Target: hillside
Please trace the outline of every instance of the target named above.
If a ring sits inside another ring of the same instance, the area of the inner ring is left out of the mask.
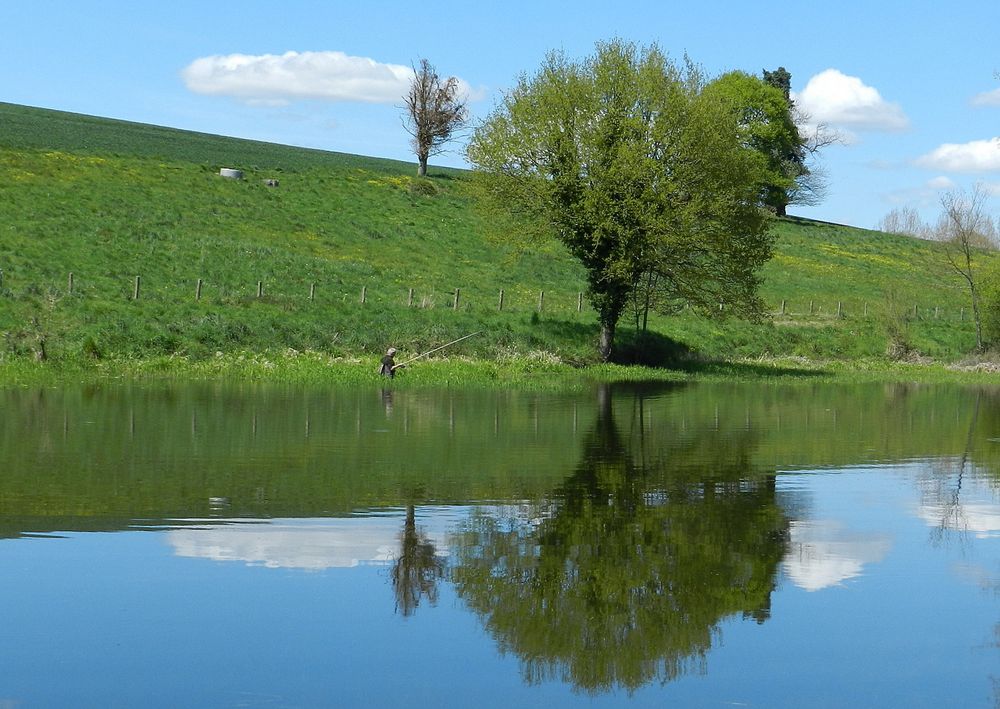
[[[584,274],[558,244],[538,244],[521,253],[490,238],[468,195],[461,170],[432,169],[429,179],[417,180],[412,164],[254,142],[0,103],[0,331],[3,356],[30,356],[43,340],[49,358],[149,356],[178,353],[201,359],[219,351],[313,349],[336,354],[374,353],[392,344],[414,352],[479,329],[485,332],[456,351],[488,357],[542,351],[571,362],[592,359],[597,323],[586,303],[576,312]],[[829,224],[790,219],[776,222],[776,255],[766,269],[763,293],[776,314],[772,323],[758,324],[685,315],[651,318],[653,360],[669,338],[707,357],[794,355],[829,357],[878,356],[886,350],[887,321],[906,329],[909,341],[922,354],[945,359],[960,357],[974,342],[965,289],[946,269],[937,244]],[[623,356],[636,355],[636,334],[625,317],[621,332]],[[243,181],[219,177],[221,166],[244,170]]]

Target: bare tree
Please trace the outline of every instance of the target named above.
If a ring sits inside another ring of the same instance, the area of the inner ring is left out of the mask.
[[[816,206],[826,199],[829,183],[829,179],[825,169],[818,161],[822,150],[833,145],[844,145],[847,141],[841,132],[824,123],[813,123],[811,115],[797,107],[793,107],[792,116],[800,136],[805,172],[796,179],[796,183],[789,192],[789,203],[804,206]]]
[[[969,196],[962,192],[947,192],[941,198],[942,212],[937,229],[937,237],[944,243],[946,258],[951,267],[967,282],[970,293],[976,332],[976,345],[978,352],[983,350],[982,330],[979,292],[974,264],[976,252],[993,247],[996,234],[996,229],[990,216],[986,214],[984,204],[988,193],[981,185],[977,185]]]
[[[444,147],[468,122],[468,113],[465,97],[461,95],[459,81],[455,76],[442,81],[435,69],[426,59],[421,59],[418,67],[414,67],[414,75],[409,90],[404,98],[405,108],[404,127],[411,136],[411,145],[418,160],[418,176],[426,176],[428,158],[444,151]]]
[[[793,184],[787,191],[788,203],[800,206],[816,206],[822,203],[827,197],[829,186],[829,179],[825,168],[814,161],[807,172],[798,176]]]
[[[793,107],[792,116],[800,134],[802,147],[808,155],[815,155],[821,150],[832,145],[843,145],[848,141],[841,132],[824,123],[813,123],[811,114],[797,107]]]
[[[923,222],[917,210],[912,207],[900,207],[890,210],[876,225],[874,229],[887,233],[914,237],[924,239],[931,239],[934,235],[930,227]]]
[[[829,186],[828,174],[819,161],[821,151],[829,146],[846,144],[846,140],[840,132],[824,123],[813,123],[810,114],[793,105],[791,112],[792,118],[800,137],[802,164],[794,184],[788,191],[788,203],[803,206],[817,206],[826,200]]]

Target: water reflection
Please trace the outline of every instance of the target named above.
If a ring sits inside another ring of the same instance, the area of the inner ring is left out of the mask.
[[[208,559],[219,562],[240,562],[272,568],[290,568],[316,571],[331,568],[347,568],[365,564],[387,564],[394,558],[397,530],[394,520],[343,520],[295,520],[244,522],[173,529],[167,532],[167,539],[177,556]]]
[[[216,520],[211,523],[173,521],[165,533],[175,556],[223,562],[240,562],[246,565],[312,571],[375,565],[393,568],[394,584],[413,583],[419,587],[411,591],[399,590],[408,600],[399,607],[408,615],[419,603],[420,597],[436,598],[436,592],[426,586],[431,569],[444,571],[444,558],[448,555],[447,530],[451,515],[434,515],[433,507],[424,511],[428,518],[417,524],[415,509],[411,504],[402,517],[391,510],[348,518],[260,520]],[[441,573],[435,573],[433,578],[441,578]]]
[[[802,706],[822,696],[841,706],[874,696],[920,696],[928,706],[970,705],[993,689],[982,682],[994,668],[999,526],[1000,396],[995,389],[898,385],[849,387],[746,385],[670,387],[616,386],[560,396],[512,392],[285,389],[173,386],[0,392],[0,547],[9,577],[0,595],[13,610],[3,664],[18,679],[44,666],[51,650],[49,613],[61,609],[60,628],[92,618],[93,641],[80,629],[57,652],[80,651],[79,667],[120,645],[137,627],[196,638],[206,619],[234,616],[225,643],[266,645],[239,674],[254,677],[271,660],[273,638],[317,636],[273,681],[308,675],[348,687],[386,666],[422,668],[395,682],[397,703],[405,704],[414,683],[470,651],[481,669],[463,695],[448,681],[445,703],[475,704],[486,682],[511,680],[495,695],[518,705],[583,690],[594,704],[644,696],[649,704]],[[911,653],[922,677],[938,677],[930,688],[884,660],[887,647]],[[247,624],[246,608],[260,614],[277,589],[287,599],[281,615]],[[164,643],[160,667],[191,654],[191,645]],[[859,685],[852,698],[842,686],[815,687],[850,675]],[[132,582],[135,599],[112,602]],[[947,693],[939,687],[963,687],[962,702]],[[232,663],[225,646],[208,653]],[[199,674],[206,654],[179,683]],[[55,532],[60,539],[17,539]],[[148,602],[157,612],[135,621]],[[332,693],[303,705],[330,704]]]
[[[1000,504],[997,500],[997,488],[984,483],[989,479],[981,474],[963,481],[959,476],[940,475],[926,476],[920,480],[921,500],[917,514],[931,528],[933,540],[938,543],[945,541],[948,532],[971,534],[980,539],[1000,537]],[[941,465],[929,466],[929,470],[940,469]]]
[[[981,411],[987,420],[987,425],[992,432],[1000,431],[1000,424],[995,406],[983,405],[985,397],[983,390],[977,390],[970,412],[964,445],[959,453],[930,460],[927,467],[928,474],[921,478],[922,498],[918,514],[932,529],[933,540],[938,543],[944,542],[949,531],[973,534],[982,539],[1000,535],[1000,505],[996,502],[994,490],[985,490],[982,481],[990,477],[991,467],[977,461],[983,457],[979,451],[986,446],[987,455],[999,447],[994,437],[984,441],[976,435]]]
[[[128,528],[132,520],[212,517],[312,517],[348,515],[363,507],[534,498],[549,494],[576,463],[587,436],[599,424],[593,394],[544,395],[520,392],[440,392],[332,390],[173,384],[144,387],[94,387],[60,390],[0,391],[0,537],[32,531]],[[787,470],[921,459],[933,462],[935,479],[960,495],[962,480],[972,472],[996,476],[1000,458],[1000,390],[899,384],[858,386],[709,385],[654,391],[639,387],[615,392],[616,422],[640,468],[658,459],[678,477],[694,482],[717,469]]]
[[[425,532],[416,526],[414,505],[407,506],[406,517],[403,530],[400,534],[400,550],[393,567],[392,580],[396,601],[396,610],[407,616],[413,615],[422,598],[426,597],[431,606],[436,604],[438,596],[438,582],[444,577],[445,561],[438,553],[434,543]]]
[[[610,387],[598,390],[597,419],[583,443],[581,459],[562,484],[544,499],[497,513],[480,511],[462,525],[454,551],[452,578],[462,599],[480,616],[503,650],[516,653],[529,683],[557,677],[591,693],[618,687],[635,689],[653,680],[664,682],[691,671],[701,671],[721,620],[735,614],[766,621],[778,566],[785,552],[788,522],[776,496],[773,472],[751,470],[746,464],[753,437],[744,437],[724,456],[698,463],[677,455],[701,440],[658,441],[659,458],[651,459],[643,448],[630,447],[615,418]]]
[[[865,565],[882,561],[892,546],[892,539],[886,534],[853,532],[846,530],[841,522],[834,520],[798,520],[792,522],[790,528],[790,549],[783,562],[783,569],[794,584],[808,591],[815,591],[837,585],[861,575]]]

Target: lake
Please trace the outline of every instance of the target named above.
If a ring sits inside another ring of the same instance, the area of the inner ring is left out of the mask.
[[[179,383],[0,390],[0,707],[351,707],[355,706],[598,707],[998,707],[1000,691],[1000,388],[910,384],[838,385],[792,384],[599,385],[571,394],[468,390],[342,389]]]

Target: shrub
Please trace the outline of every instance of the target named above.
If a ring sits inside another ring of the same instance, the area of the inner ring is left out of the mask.
[[[437,188],[430,179],[413,179],[409,186],[410,193],[417,196],[432,197],[436,195],[438,191]]]
[[[894,360],[904,360],[913,352],[910,329],[911,317],[909,312],[896,292],[891,290],[886,293],[886,302],[882,317],[886,338],[886,356]]]
[[[86,359],[97,360],[102,358],[102,352],[96,340],[92,335],[88,335],[83,341],[81,345],[81,352]]]

